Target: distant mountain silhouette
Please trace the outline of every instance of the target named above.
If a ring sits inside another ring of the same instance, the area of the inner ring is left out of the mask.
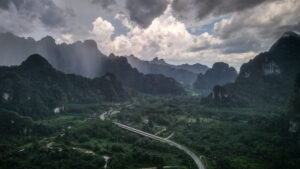
[[[18,65],[30,55],[37,53],[41,55],[47,59],[56,69],[63,71],[66,73],[74,73],[88,77],[95,77],[99,76],[100,71],[102,76],[106,72],[101,72],[101,66],[105,61],[106,57],[97,49],[97,44],[93,41],[89,40],[82,42],[76,42],[72,44],[64,44],[57,45],[52,37],[48,36],[38,41],[33,40],[35,39],[29,38],[25,39],[25,38],[18,37],[10,33],[4,33],[0,35],[0,44],[4,44],[0,46],[1,53],[0,54],[0,61],[1,65]]]
[[[203,75],[209,68],[209,67],[205,65],[199,64],[201,63],[197,63],[195,64],[191,64],[193,65],[188,64],[176,65],[175,68],[180,69],[188,70],[188,71],[198,74],[202,73]]]
[[[131,67],[131,65],[127,62],[127,58],[125,57],[121,57],[111,54],[105,65],[103,65],[105,70],[108,72],[111,72],[117,75],[125,85],[132,87],[132,88],[145,93],[156,94],[154,95],[167,94],[178,95],[185,94],[185,92],[181,85],[173,79],[171,78],[166,77],[160,74],[146,74],[146,75],[141,73],[136,69]]]
[[[173,78],[179,82],[187,84],[191,84],[196,80],[197,74],[192,71],[188,70],[190,69],[194,69],[200,71],[199,69],[205,71],[206,66],[200,65],[202,64],[192,65],[178,65],[180,66],[173,65],[166,63],[163,59],[159,59],[156,57],[151,61],[144,61],[132,55],[131,56],[127,56],[128,62],[135,68],[139,71],[145,74],[160,74]]]
[[[219,85],[223,85],[225,84],[234,82],[237,76],[237,72],[233,67],[229,67],[229,65],[225,63],[221,62],[218,62],[214,64],[212,68],[207,70],[205,74],[200,73],[197,78],[197,79],[193,85],[195,89],[201,90],[211,90],[214,86]]]
[[[150,63],[158,65],[170,65],[166,63],[164,59],[159,59],[158,57],[154,57],[156,58],[153,58],[152,62],[151,60]]]
[[[279,105],[283,105],[287,103],[287,99],[291,90],[296,74],[300,72],[300,37],[298,34],[291,32],[287,32],[272,46],[268,52],[261,53],[247,63],[243,64],[240,70],[240,72],[235,82],[231,84],[228,84],[222,87],[227,91],[229,97],[234,98],[240,102],[251,104],[265,103],[267,102]]]
[[[87,40],[83,42],[77,42],[70,44],[65,44],[65,43],[57,45],[52,37],[48,36],[38,41],[28,37],[27,39],[18,37],[10,33],[2,33],[0,36],[0,65],[19,65],[28,56],[32,54],[37,53],[46,58],[51,64],[55,68],[66,73],[73,73],[87,77],[100,77],[104,75],[108,72],[115,74],[117,78],[121,80],[127,87],[146,93],[153,94],[181,94],[185,93],[182,87],[175,81],[169,78],[159,75],[144,75],[133,68],[129,65],[125,57],[117,57],[122,59],[116,59],[112,57],[107,57],[98,50],[96,42],[92,40]],[[146,88],[142,82],[153,82],[146,85],[152,85]],[[168,85],[168,88],[163,87]],[[128,80],[132,78],[132,81]]]

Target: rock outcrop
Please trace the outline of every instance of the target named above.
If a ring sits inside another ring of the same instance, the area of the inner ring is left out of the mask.
[[[219,85],[223,85],[227,83],[231,83],[234,82],[237,76],[237,72],[233,67],[229,67],[229,65],[225,63],[221,62],[217,62],[219,63],[215,63],[211,69],[207,70],[205,74],[199,74],[196,81],[195,81],[193,85],[195,89],[202,90],[211,90],[214,86]]]

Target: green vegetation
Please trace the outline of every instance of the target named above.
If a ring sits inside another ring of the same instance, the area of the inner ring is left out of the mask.
[[[285,106],[296,76],[300,71],[300,52],[299,48],[300,44],[300,35],[291,32],[283,36],[271,47],[269,51],[260,54],[241,66],[240,72],[235,82],[221,87],[224,89],[218,91],[226,91],[226,100],[230,99],[230,106],[244,105],[253,107],[259,104],[272,104]],[[215,93],[214,97],[208,99],[209,102],[214,102],[216,97],[220,97],[219,93]]]
[[[174,132],[174,134],[170,139],[184,145],[194,151],[197,155],[201,156],[208,169],[224,169],[228,168],[247,169],[252,169],[297,168],[300,164],[300,158],[299,136],[289,132],[287,123],[285,119],[282,115],[285,113],[285,109],[279,106],[264,105],[253,108],[248,107],[236,108],[229,107],[221,109],[217,107],[206,107],[200,104],[200,98],[194,97],[188,97],[184,98],[170,98],[166,99],[158,98],[145,98],[138,103],[132,108],[126,108],[119,114],[115,118],[124,123],[154,134],[162,129],[162,127],[167,127],[166,131],[159,135],[166,138]]]
[[[0,67],[0,107],[6,109],[16,111],[23,115],[32,117],[32,118],[37,119],[44,118],[55,114],[64,111],[66,104],[75,103],[101,103],[107,101],[116,101],[125,100],[128,96],[127,92],[123,88],[121,83],[117,81],[113,74],[108,74],[100,78],[90,79],[75,75],[65,74],[54,69],[45,59],[38,55],[32,55],[18,67]]]
[[[37,120],[35,121],[30,118],[21,116],[17,113],[5,110],[1,110],[0,133],[0,148],[1,152],[0,157],[1,169],[28,168],[76,168],[80,169],[91,168],[103,168],[105,163],[103,156],[111,157],[108,163],[108,169],[125,169],[154,167],[173,166],[178,169],[185,169],[193,164],[192,160],[184,153],[169,145],[148,139],[119,128],[109,121],[103,121],[99,119],[100,113],[107,111],[110,107],[105,102],[104,104],[82,105],[67,105],[67,111],[48,118],[43,120]],[[82,112],[83,108],[88,111],[86,113]],[[119,108],[120,104],[116,104],[115,108]]]
[[[300,122],[300,73],[298,73],[294,83],[293,89],[290,95],[288,106],[288,110],[287,114],[291,120],[298,122]]]

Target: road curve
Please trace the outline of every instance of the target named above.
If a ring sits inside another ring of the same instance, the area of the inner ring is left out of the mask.
[[[181,150],[182,150],[186,153],[193,159],[196,164],[198,168],[199,169],[205,169],[205,168],[199,157],[191,151],[185,147],[177,143],[172,141],[165,138],[160,137],[143,131],[133,128],[117,122],[112,122],[116,125],[122,128],[127,130],[141,135],[152,139],[157,140],[161,142],[166,143],[172,146],[174,146]]]

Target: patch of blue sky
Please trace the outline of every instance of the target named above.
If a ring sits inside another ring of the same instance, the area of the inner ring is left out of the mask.
[[[112,40],[116,38],[115,37],[122,35],[126,35],[130,30],[130,29],[126,27],[118,20],[113,19],[115,20],[110,21],[112,25],[113,25],[115,29],[114,33],[111,38]]]
[[[213,34],[214,32],[214,24],[219,22],[224,19],[230,18],[232,15],[230,14],[228,15],[226,15],[216,19],[209,23],[204,25],[201,27],[195,27],[189,28],[187,29],[189,33],[193,34],[191,35],[196,35],[196,36],[206,32],[210,34]]]

